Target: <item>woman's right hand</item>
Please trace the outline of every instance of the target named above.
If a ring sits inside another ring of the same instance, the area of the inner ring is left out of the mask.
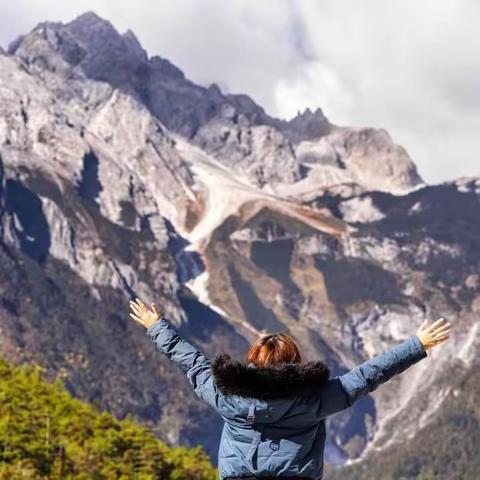
[[[448,339],[450,334],[451,328],[451,324],[442,317],[437,320],[432,324],[428,326],[428,320],[425,320],[419,328],[416,333],[422,344],[425,350],[427,350],[443,342]]]

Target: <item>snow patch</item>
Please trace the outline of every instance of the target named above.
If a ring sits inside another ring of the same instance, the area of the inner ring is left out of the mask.
[[[176,136],[176,148],[188,164],[197,182],[197,186],[202,187],[208,195],[206,202],[204,215],[192,230],[188,232],[180,226],[175,225],[185,238],[192,244],[194,249],[201,251],[203,241],[230,215],[236,215],[243,204],[253,201],[264,201],[286,215],[297,218],[317,229],[338,233],[336,228],[331,227],[321,220],[318,210],[300,205],[280,197],[276,194],[271,194],[257,188],[246,181],[242,176],[235,173],[197,147]]]
[[[340,210],[345,221],[350,222],[368,223],[378,221],[383,219],[386,217],[373,203],[371,197],[359,198],[355,198],[342,202],[340,206]]]
[[[466,338],[463,339],[463,343],[459,349],[457,354],[457,358],[461,360],[468,366],[470,365],[474,358],[476,354],[474,344],[478,337],[478,332],[480,327],[480,323],[476,322],[468,331]]]
[[[195,295],[199,301],[218,313],[223,316],[228,318],[228,314],[222,309],[218,306],[212,303],[208,292],[208,286],[209,276],[206,270],[196,277],[190,280],[185,284]],[[259,336],[261,332],[255,328],[247,322],[242,320],[236,323],[238,323],[252,333],[257,336]]]

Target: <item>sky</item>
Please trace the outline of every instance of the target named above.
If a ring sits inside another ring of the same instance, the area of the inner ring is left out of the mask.
[[[68,22],[89,9],[108,20],[121,32],[132,29],[149,55],[160,55],[182,69],[188,78],[201,85],[218,84],[225,93],[247,93],[271,115],[288,119],[308,107],[313,110],[320,107],[331,122],[337,125],[385,128],[396,142],[404,146],[416,164],[422,177],[430,184],[465,176],[480,176],[480,11],[480,0],[136,0],[17,0],[10,2],[2,0],[0,21],[0,43],[4,48],[21,33],[26,33],[45,20]]]

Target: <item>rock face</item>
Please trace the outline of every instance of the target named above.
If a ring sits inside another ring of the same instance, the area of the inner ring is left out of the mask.
[[[435,410],[442,411],[441,391],[449,388],[441,374],[454,357],[467,372],[478,350],[478,340],[468,333],[480,304],[478,203],[480,179],[465,179],[437,186],[425,186],[408,154],[382,130],[337,127],[329,123],[320,110],[304,112],[288,122],[270,117],[246,95],[224,95],[216,85],[206,88],[193,84],[170,62],[157,56],[149,58],[131,31],[119,35],[108,21],[89,12],[66,24],[45,22],[12,43],[0,57],[0,352],[19,361],[39,361],[54,376],[60,376],[75,395],[101,405],[120,417],[130,413],[153,425],[163,438],[172,442],[202,443],[215,455],[221,422],[193,396],[185,379],[153,349],[142,330],[128,319],[127,302],[132,295],[156,301],[181,331],[209,355],[225,349],[240,357],[252,339],[262,330],[290,331],[300,342],[306,356],[327,358],[336,374],[411,335],[424,318],[444,315],[457,324],[455,337],[442,354],[428,360],[331,421],[326,460],[341,463],[414,436],[430,420],[431,404],[416,399],[436,397]]]
[[[271,187],[281,183],[292,184],[309,177],[311,159],[336,166],[344,179],[352,178],[368,188],[405,191],[421,182],[414,165],[404,150],[394,144],[386,132],[369,129],[339,129],[331,125],[319,108],[314,112],[307,110],[288,122],[270,117],[246,95],[224,95],[216,85],[206,88],[195,85],[167,60],[155,56],[148,58],[132,31],[120,35],[110,23],[89,11],[68,24],[44,22],[27,35],[19,38],[10,45],[9,53],[22,60],[29,70],[47,81],[49,85],[71,92],[73,88],[84,90],[83,83],[72,80],[90,79],[106,83],[129,94],[145,106],[169,131],[181,134],[228,166],[245,175],[249,181],[260,187]]]

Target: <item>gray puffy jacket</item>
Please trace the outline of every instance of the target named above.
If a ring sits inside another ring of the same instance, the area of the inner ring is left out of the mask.
[[[213,407],[223,418],[224,424],[219,451],[219,468],[221,478],[258,476],[305,477],[317,480],[322,479],[325,438],[325,418],[350,406],[359,398],[367,394],[389,379],[427,356],[418,336],[413,335],[397,346],[367,361],[348,372],[330,379],[328,369],[322,362],[309,362],[301,365],[289,364],[271,368],[256,368],[231,359],[228,355],[220,355],[211,363],[195,347],[179,336],[166,319],[162,318],[153,324],[146,332],[158,348],[180,367],[187,376],[197,395]]]

